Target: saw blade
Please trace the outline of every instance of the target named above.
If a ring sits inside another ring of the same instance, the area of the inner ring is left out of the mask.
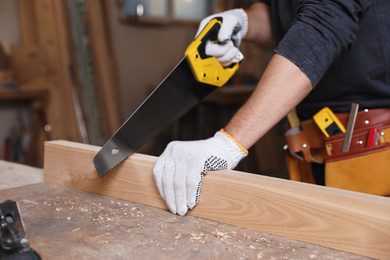
[[[189,46],[185,52],[185,56],[182,60],[135,112],[121,127],[96,155],[93,160],[94,164],[99,176],[102,177],[151,139],[158,133],[183,115],[213,91],[227,82],[239,67],[239,63],[233,64],[225,69],[215,57],[207,55],[205,51],[205,46],[208,41],[216,41],[219,30],[222,24],[222,17],[216,17],[210,21],[196,38]]]
[[[158,133],[183,115],[203,99],[209,94],[214,91],[218,87],[199,82],[195,79],[190,64],[185,56],[181,61],[154,91],[128,119],[94,157],[93,162],[96,168],[99,177],[102,177],[145,144],[149,141]]]

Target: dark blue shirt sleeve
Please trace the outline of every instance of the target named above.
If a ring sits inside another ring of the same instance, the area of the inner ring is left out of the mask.
[[[359,29],[359,22],[371,5],[372,0],[331,0],[327,1],[319,0],[300,0],[298,3],[297,15],[291,27],[276,48],[275,53],[282,55],[298,66],[302,71],[311,81],[313,86],[315,87],[329,68],[338,58],[342,52],[348,51],[356,39]]]
[[[270,5],[270,0],[260,0],[257,2],[262,2],[268,5]]]

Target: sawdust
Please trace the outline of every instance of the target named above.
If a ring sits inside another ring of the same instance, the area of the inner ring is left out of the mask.
[[[47,184],[41,184],[5,193],[7,197],[24,198],[21,202],[20,207],[30,240],[34,249],[41,253],[44,259],[52,259],[60,254],[72,259],[124,259],[130,255],[135,259],[248,259],[317,259],[321,260],[334,259],[368,259],[363,257],[297,241],[282,238],[229,225],[189,216],[183,217],[176,216],[167,211],[121,200]]]
[[[95,238],[97,244],[110,246],[116,243],[116,234],[120,231],[128,235],[127,239],[132,241],[136,240],[137,248],[153,248],[162,252],[174,252],[179,249],[185,252],[190,250],[190,254],[195,256],[204,254],[206,252],[217,252],[215,256],[218,260],[222,254],[224,259],[230,258],[237,259],[299,259],[303,248],[293,247],[289,244],[281,243],[261,233],[249,231],[236,231],[241,229],[232,226],[230,231],[223,227],[227,227],[218,223],[204,225],[205,222],[174,216],[162,210],[161,217],[157,216],[155,212],[151,214],[149,208],[143,205],[139,206],[132,203],[122,202],[111,200],[105,204],[84,200],[77,196],[70,198],[62,199],[58,197],[53,200],[45,200],[42,204],[47,207],[52,207],[55,212],[68,223],[77,223],[77,219],[82,219],[98,227],[104,228],[106,235]],[[319,256],[318,251],[312,250],[305,254],[305,259],[325,259]],[[69,231],[76,234],[85,232],[85,228],[76,226]],[[159,222],[150,220],[158,218]],[[214,225],[214,230],[209,228]],[[274,257],[275,252],[279,257]],[[119,227],[117,223],[123,223]]]
[[[67,222],[71,221],[78,218],[89,218],[93,222],[98,225],[102,226],[106,226],[110,223],[124,219],[128,219],[132,218],[141,219],[147,216],[145,212],[141,211],[140,207],[130,205],[129,203],[123,203],[112,200],[110,202],[110,206],[106,206],[101,203],[86,202],[82,200],[79,197],[69,198],[66,200],[61,200],[59,196],[54,200],[48,200],[43,202],[43,205],[50,207],[55,206],[55,211],[60,212],[64,211],[68,212],[68,216],[64,216]],[[125,232],[130,232],[133,226],[125,228]],[[142,227],[142,223],[138,223],[137,227]],[[164,228],[162,225],[161,230]]]

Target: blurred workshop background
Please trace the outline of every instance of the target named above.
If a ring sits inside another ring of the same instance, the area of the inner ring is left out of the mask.
[[[102,146],[143,101],[160,83],[183,57],[185,50],[195,36],[200,20],[210,14],[233,8],[247,8],[253,1],[217,0],[63,0],[0,0],[0,159],[39,167],[43,167],[44,141],[60,139]],[[158,156],[171,140],[190,140],[208,138],[225,125],[238,108],[244,103],[253,90],[272,54],[273,49],[262,49],[255,45],[245,42],[240,46],[245,58],[238,71],[226,86],[220,88],[195,108],[139,150],[139,152]],[[250,155],[240,163],[237,170],[284,178],[288,178],[283,153],[285,120],[283,120],[255,145],[250,150]]]

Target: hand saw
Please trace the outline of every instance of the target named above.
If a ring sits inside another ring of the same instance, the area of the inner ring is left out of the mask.
[[[182,60],[127,120],[94,157],[93,162],[100,178],[102,177],[127,158],[158,133],[174,121],[182,116],[209,94],[219,87],[224,85],[231,77],[239,67],[239,63],[233,64],[227,68],[222,67],[215,57],[206,55],[205,48],[207,41],[217,41],[218,32],[222,24],[222,18],[213,18],[196,38],[188,47]]]

